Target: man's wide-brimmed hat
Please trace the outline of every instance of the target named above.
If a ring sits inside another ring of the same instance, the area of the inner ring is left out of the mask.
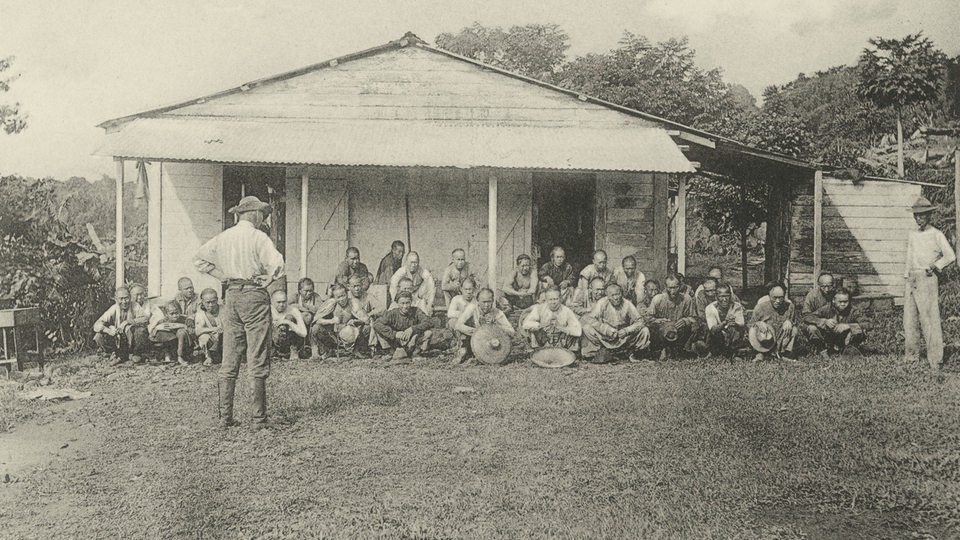
[[[229,213],[240,214],[252,211],[260,211],[264,213],[264,215],[269,215],[272,210],[270,204],[260,201],[258,197],[254,196],[246,196],[241,199],[238,205],[234,206],[229,209]]]
[[[532,354],[531,359],[537,366],[548,368],[560,368],[568,366],[572,364],[576,361],[576,357],[575,353],[567,349],[558,347],[543,347]]]
[[[674,321],[667,321],[662,323],[661,322],[660,331],[662,336],[665,341],[670,342],[674,342],[678,339],[679,335],[677,327]]]
[[[496,326],[491,324],[484,324],[477,329],[471,338],[470,342],[473,353],[479,361],[488,364],[500,364],[505,361],[511,349],[511,343],[510,338],[503,330]]]
[[[912,213],[916,214],[919,213],[924,213],[936,210],[939,208],[938,205],[935,205],[926,198],[921,195],[916,201],[911,208]]]
[[[359,330],[355,326],[349,325],[345,325],[338,331],[338,336],[340,340],[344,345],[348,346],[352,346],[356,341],[359,335]]]
[[[765,322],[759,322],[749,329],[749,340],[754,349],[760,352],[768,352],[773,349],[775,342],[775,334],[770,325]]]

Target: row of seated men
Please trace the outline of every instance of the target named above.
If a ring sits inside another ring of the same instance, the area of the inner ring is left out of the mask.
[[[367,291],[373,277],[359,260],[359,250],[349,248],[326,298],[315,291],[313,280],[301,279],[295,301],[289,304],[285,291],[272,293],[273,349],[282,356],[293,347],[304,357],[312,355],[310,344],[315,344],[321,357],[345,351],[365,356],[378,348],[393,352],[395,359],[447,346],[451,338],[459,345],[455,359],[460,362],[470,356],[469,338],[480,323],[495,323],[510,335],[515,333],[504,313],[520,309],[520,333],[533,347],[560,346],[579,352],[584,358],[638,357],[643,351],[660,351],[660,358],[683,354],[738,353],[744,350],[746,326],[743,307],[716,267],[692,296],[677,274],[667,278],[664,293],[656,280],[645,280],[633,257],[624,257],[620,269],[610,271],[603,250],[594,253],[593,262],[576,275],[560,247],[553,248],[551,260],[536,271],[529,256],[519,256],[515,270],[498,292],[478,288],[462,250],[455,250],[441,282],[447,305],[447,326],[434,332],[434,280],[414,252],[404,255],[404,246],[398,240],[381,263],[379,282],[389,281],[389,295],[398,305],[389,311],[374,306]],[[187,363],[196,345],[204,353],[206,365],[217,362],[221,329],[217,292],[207,288],[197,300],[191,280],[183,277],[178,284],[178,296],[161,309],[149,303],[141,286],[117,290],[117,302],[95,323],[98,343],[121,360],[132,354],[135,362],[147,343],[163,349],[165,360]],[[844,291],[834,294],[832,276],[823,275],[805,300],[802,314],[808,340],[820,351],[839,351],[862,340],[865,327],[850,310],[850,294]],[[781,286],[774,284],[753,312],[750,340],[759,360],[767,354],[790,355],[798,332],[794,325],[794,309]],[[128,316],[117,325],[117,314],[127,312]]]

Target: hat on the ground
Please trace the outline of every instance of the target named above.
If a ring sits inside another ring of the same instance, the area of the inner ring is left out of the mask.
[[[242,198],[238,204],[229,209],[229,213],[240,214],[252,211],[260,211],[264,213],[264,215],[269,215],[272,210],[270,204],[262,202],[255,196],[250,195]]]
[[[773,349],[775,342],[775,334],[770,325],[765,322],[757,322],[749,331],[749,340],[753,348],[760,352],[768,352]]]
[[[472,351],[478,360],[486,364],[500,364],[505,361],[511,349],[511,343],[510,338],[503,330],[496,326],[491,324],[484,324],[476,330],[470,341]]]
[[[933,205],[926,197],[920,196],[916,201],[911,208],[912,213],[916,214],[919,213],[924,213],[936,210],[938,209],[938,205]]]
[[[355,326],[351,325],[345,325],[341,327],[338,333],[338,337],[343,344],[348,347],[353,345],[356,341],[359,335],[359,330]]]
[[[567,349],[558,347],[544,347],[534,352],[530,359],[537,365],[546,368],[559,368],[568,366],[574,363],[576,359],[576,354]]]
[[[664,340],[671,343],[676,341],[679,336],[677,328],[676,323],[671,321],[666,321],[661,324],[660,328],[660,332]]]

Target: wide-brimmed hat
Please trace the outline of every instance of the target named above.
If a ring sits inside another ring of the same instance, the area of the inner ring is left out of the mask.
[[[260,211],[264,213],[264,215],[269,215],[272,210],[270,204],[260,201],[258,197],[250,195],[242,198],[238,204],[229,209],[229,213],[240,214],[252,211]]]
[[[676,323],[672,321],[667,321],[660,324],[660,332],[664,340],[668,342],[674,342],[678,339],[679,335],[677,328]]]
[[[576,357],[575,353],[567,349],[558,347],[545,347],[535,351],[531,357],[532,362],[540,367],[549,368],[560,368],[568,366],[572,364],[576,361]]]
[[[345,325],[338,331],[338,337],[343,344],[347,346],[352,346],[356,341],[359,335],[359,330],[355,326],[351,325]]]
[[[921,195],[916,201],[911,208],[912,213],[916,214],[919,213],[924,213],[936,210],[939,208],[938,205],[935,205],[926,198]]]
[[[499,364],[503,363],[509,354],[511,347],[511,342],[509,337],[503,330],[496,326],[491,324],[484,324],[476,330],[470,341],[472,351],[478,360],[486,364]]]
[[[753,348],[760,352],[768,352],[773,349],[775,342],[775,334],[770,325],[765,322],[757,322],[749,331],[749,340]]]

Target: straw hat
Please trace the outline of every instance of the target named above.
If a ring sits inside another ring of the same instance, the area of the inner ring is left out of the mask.
[[[500,364],[504,362],[509,354],[511,347],[511,342],[509,337],[503,330],[496,326],[491,324],[486,324],[479,327],[471,338],[470,344],[474,355],[480,361],[486,364]]]
[[[229,209],[229,213],[240,214],[252,211],[259,211],[267,215],[271,214],[272,208],[268,203],[261,202],[258,197],[250,195],[242,198],[238,204]]]
[[[568,366],[572,364],[576,361],[576,354],[567,349],[558,347],[544,347],[534,352],[530,359],[537,365],[546,368],[560,368]]]
[[[775,334],[772,328],[765,322],[759,322],[749,329],[749,340],[753,348],[760,352],[768,352],[773,349],[775,342]]]
[[[669,321],[661,323],[660,328],[661,335],[662,335],[664,340],[671,343],[676,341],[679,336],[676,324],[672,321]]]
[[[933,204],[925,197],[921,196],[916,201],[911,208],[912,213],[916,214],[920,213],[924,213],[936,210],[939,208],[938,206]]]
[[[346,347],[352,346],[356,341],[359,335],[359,331],[354,325],[343,325],[337,334],[339,339]]]

